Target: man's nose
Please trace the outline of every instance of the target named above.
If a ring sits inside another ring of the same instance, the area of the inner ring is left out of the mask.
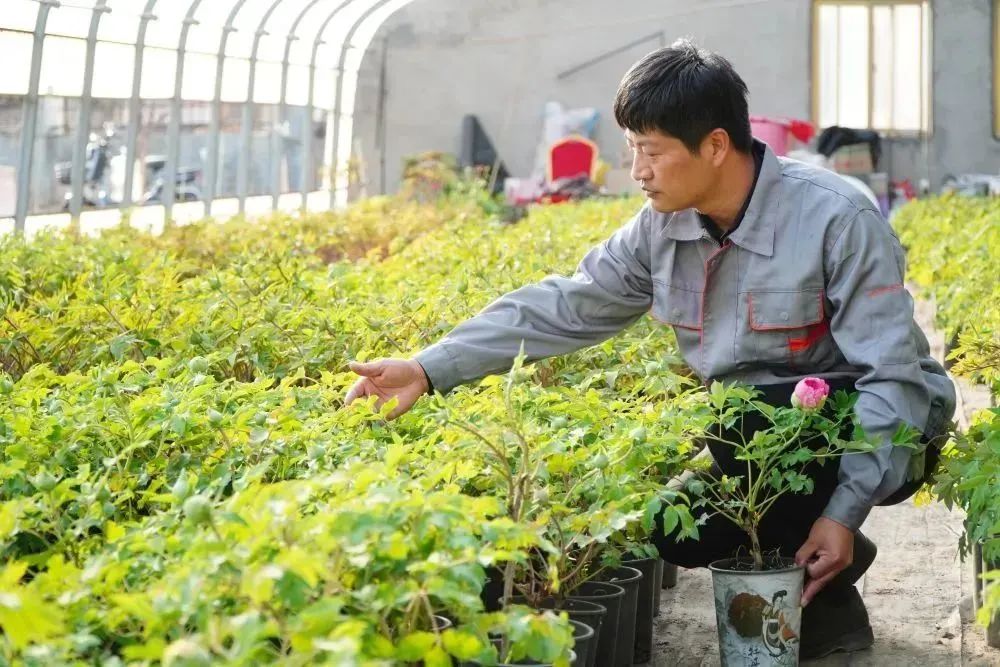
[[[633,161],[630,176],[634,181],[639,182],[652,179],[652,175],[651,171],[647,163],[641,157],[637,150],[633,156]]]

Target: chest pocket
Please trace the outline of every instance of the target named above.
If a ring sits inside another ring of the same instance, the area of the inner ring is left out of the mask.
[[[740,305],[746,308],[740,319],[741,334],[736,346],[737,361],[758,364],[762,362],[772,365],[786,365],[795,371],[820,372],[834,363],[835,346],[830,333],[828,321],[825,316],[823,289],[807,289],[795,291],[766,291],[758,290],[746,292]]]
[[[669,285],[656,281],[654,285],[654,295],[651,313],[660,323],[695,331],[701,330],[701,301],[702,293]]]
[[[692,369],[700,373],[700,358],[702,293],[665,284],[659,281],[654,281],[654,295],[651,313],[654,318],[662,324],[672,326],[681,355]]]

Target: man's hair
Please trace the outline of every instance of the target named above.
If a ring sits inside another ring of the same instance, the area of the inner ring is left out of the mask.
[[[752,141],[747,102],[748,88],[729,61],[720,55],[698,48],[687,39],[680,39],[670,46],[659,49],[647,55],[630,68],[620,84],[614,102],[614,114],[619,127],[643,134],[655,130],[680,140],[693,154],[706,136],[717,127],[726,130],[734,147],[744,153],[751,153]]]

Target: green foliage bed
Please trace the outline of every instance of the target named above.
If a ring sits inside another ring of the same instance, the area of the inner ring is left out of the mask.
[[[525,654],[566,661],[570,639],[567,621],[551,614],[486,614],[479,597],[488,567],[514,561],[524,566],[540,549],[563,554],[545,575],[557,587],[580,554],[599,546],[605,558],[640,542],[658,508],[675,504],[669,519],[695,531],[686,506],[658,483],[683,465],[701,422],[693,417],[704,396],[681,374],[671,332],[646,318],[617,339],[574,355],[536,365],[514,386],[497,379],[457,390],[445,402],[426,398],[406,416],[388,424],[367,405],[342,409],[349,360],[412,354],[511,288],[554,272],[571,273],[582,253],[631,217],[641,203],[618,200],[538,209],[515,226],[492,221],[475,197],[450,196],[428,205],[383,198],[366,202],[343,214],[174,228],[155,238],[122,228],[96,240],[54,236],[27,243],[10,237],[0,242],[0,599],[0,662],[43,664],[95,663],[386,664],[422,660],[429,665],[450,664],[450,658],[490,660],[488,631],[503,631]],[[529,476],[534,490],[513,521],[510,471]],[[452,619],[453,628],[437,632],[431,614]]]

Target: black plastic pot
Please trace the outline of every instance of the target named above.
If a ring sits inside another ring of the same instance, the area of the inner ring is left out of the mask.
[[[576,664],[582,667],[588,663],[591,654],[595,654],[597,636],[595,630],[589,625],[571,618],[570,621],[573,627],[574,633],[574,643],[573,650],[576,655]]]
[[[985,539],[981,539],[974,544],[972,557],[974,570],[973,595],[973,602],[977,611],[982,605],[985,592],[985,582],[981,579],[982,573],[1000,569],[1000,558],[996,559],[987,558],[985,552],[986,541],[1000,540],[1000,535]],[[993,648],[1000,648],[1000,614],[991,619],[986,628],[986,636],[987,644]]]
[[[606,569],[599,573],[597,579],[615,584],[622,587],[625,592],[622,602],[619,615],[619,630],[612,667],[631,667],[633,663],[636,630],[639,587],[643,577],[642,572],[634,567],[623,566]]]
[[[1000,569],[1000,558],[992,561],[985,556],[985,547],[987,541],[1000,540],[1000,535],[999,536],[976,540],[972,547],[973,579],[973,598],[974,608],[977,610],[982,606],[985,583],[981,577],[984,572],[988,572],[996,569]]]
[[[555,598],[546,598],[536,605],[530,605],[537,609],[550,609],[554,611],[564,611],[573,623],[587,626],[592,632],[585,639],[575,631],[573,637],[578,642],[573,648],[576,653],[578,667],[593,667],[597,658],[597,639],[601,634],[601,627],[604,623],[604,617],[608,612],[603,605],[574,598],[559,600]],[[522,596],[516,595],[510,600],[514,604],[529,604]],[[586,646],[581,647],[580,642],[586,642]]]
[[[662,584],[659,586],[654,585],[654,605],[653,614],[654,618],[659,616],[661,599]],[[654,576],[654,582],[662,582],[664,578],[664,574],[665,562],[661,559],[657,558]]]
[[[623,565],[634,568],[642,573],[642,578],[639,584],[635,625],[635,632],[633,664],[645,664],[651,659],[653,644],[653,627],[654,605],[657,593],[661,590],[661,586],[657,584],[663,580],[656,577],[658,563],[663,562],[658,558],[649,557],[622,561]]]
[[[485,567],[487,577],[480,595],[482,601],[487,612],[492,612],[499,611],[501,607],[499,602],[503,595],[503,586],[504,578],[502,569],[494,566]]]
[[[576,643],[574,650],[577,655],[577,664],[581,667],[594,667],[596,659],[596,646],[606,612],[605,606],[585,600],[572,598],[560,600],[553,598],[546,598],[533,607],[542,610],[566,611],[572,623],[587,626],[592,632],[585,637],[576,630],[574,636]],[[514,596],[511,601],[514,604],[528,604],[526,599],[522,596]]]
[[[605,607],[606,613],[597,640],[597,644],[590,667],[613,667],[617,641],[620,635],[619,618],[623,600],[625,596],[625,589],[613,583],[593,581],[589,581],[582,584],[574,590],[568,598],[582,600],[595,603]]]
[[[667,589],[675,587],[677,583],[678,570],[677,566],[664,561],[663,568],[663,577],[662,588]]]
[[[488,663],[482,663],[478,661],[469,661],[459,663],[459,667],[551,667],[551,663],[541,663],[530,660],[523,661]],[[570,664],[574,667],[582,667],[575,651],[571,651],[570,660]],[[499,653],[502,638],[493,638],[491,641]]]

